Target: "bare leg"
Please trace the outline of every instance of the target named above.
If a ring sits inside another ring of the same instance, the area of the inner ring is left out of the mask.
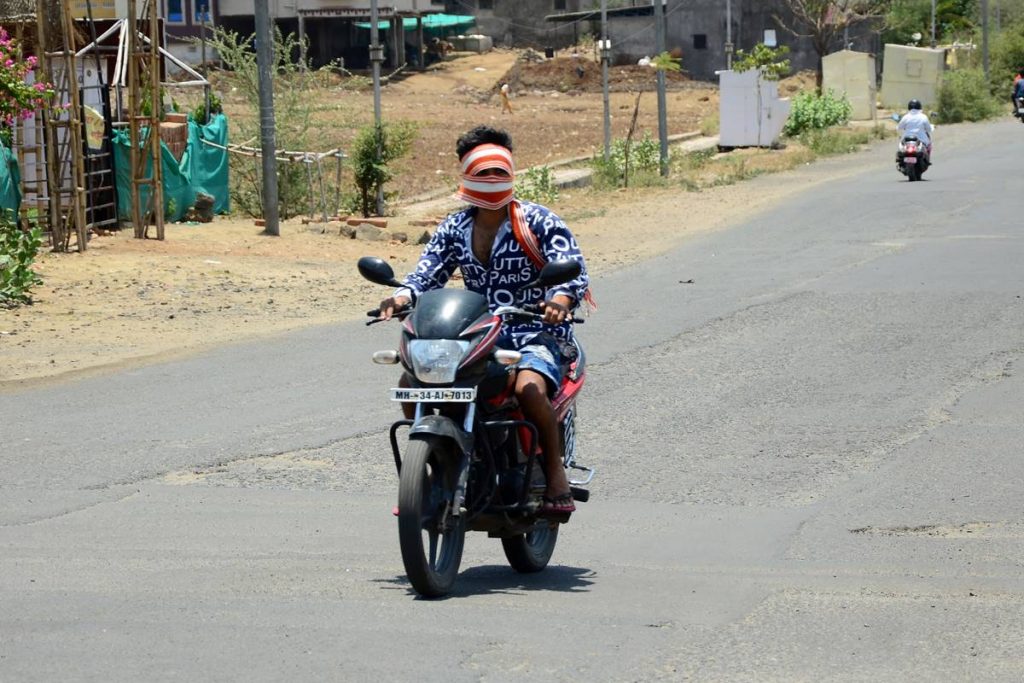
[[[546,497],[553,498],[568,493],[570,489],[567,477],[563,466],[561,445],[559,437],[556,416],[547,394],[547,386],[545,376],[530,370],[522,370],[517,373],[515,392],[526,418],[537,427],[544,456],[544,465],[547,482]]]

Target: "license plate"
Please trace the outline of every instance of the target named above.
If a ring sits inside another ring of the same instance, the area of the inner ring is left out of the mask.
[[[466,403],[473,402],[476,397],[476,388],[392,388],[391,393],[391,401],[421,403],[425,402],[436,403]]]
[[[916,157],[910,156],[908,156],[904,158],[904,162],[908,164],[915,164],[917,160]]]

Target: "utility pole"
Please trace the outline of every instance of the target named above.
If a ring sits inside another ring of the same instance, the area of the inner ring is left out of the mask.
[[[726,61],[727,70],[731,70],[732,66],[732,61],[734,50],[734,46],[732,38],[732,23],[731,0],[726,0],[726,41],[725,45]]]
[[[990,81],[989,46],[989,23],[988,0],[981,0],[982,28],[982,51],[984,76],[987,83]]]
[[[374,100],[375,135],[377,140],[377,158],[378,164],[383,155],[383,151],[381,147],[380,128],[382,124],[380,71],[383,60],[383,48],[379,43],[379,36],[378,23],[379,19],[378,0],[371,0],[371,43],[369,49],[369,56],[372,67],[372,73]],[[378,216],[384,215],[384,207],[383,188],[378,187],[376,197],[376,211]]]
[[[207,40],[206,31],[206,22],[207,6],[203,4],[200,9],[200,32],[201,54],[201,72],[204,76],[208,76],[208,70],[206,66],[206,44]],[[209,103],[207,103],[207,110],[209,106]]]
[[[931,36],[930,45],[933,49],[937,46],[936,23],[936,0],[931,0]]]
[[[254,0],[254,11],[257,51],[262,168],[263,176],[262,180],[265,234],[276,236],[280,236],[279,218],[277,169],[272,77],[273,47],[268,5],[268,0]]]
[[[664,69],[658,68],[657,73],[657,92],[658,114],[660,149],[660,174],[663,178],[668,176],[668,146],[666,100],[666,78]],[[655,51],[660,57],[665,51],[664,0],[654,0],[655,38],[656,42]]]
[[[602,70],[603,111],[604,131],[604,162],[608,161],[610,156],[611,134],[609,83],[610,42],[608,38],[607,25],[607,0],[601,0],[601,32],[600,55]]]

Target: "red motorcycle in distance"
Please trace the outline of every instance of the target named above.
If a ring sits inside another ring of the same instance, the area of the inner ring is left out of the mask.
[[[509,378],[521,356],[519,352],[495,347],[504,319],[513,317],[540,318],[541,306],[502,306],[491,313],[485,296],[465,290],[439,289],[418,296],[414,305],[395,313],[402,326],[399,349],[374,352],[374,363],[403,365],[410,386],[390,389],[391,401],[415,404],[415,418],[398,420],[390,427],[390,442],[399,477],[397,516],[401,554],[406,573],[415,591],[428,598],[449,594],[459,572],[466,531],[486,531],[491,538],[500,538],[507,561],[516,572],[539,572],[547,566],[556,545],[561,519],[540,514],[545,487],[537,429],[520,412]],[[594,470],[576,464],[575,403],[585,379],[585,357],[579,344],[567,345],[562,385],[552,401],[561,428],[564,467],[586,474],[580,481],[569,479],[575,501],[586,502]],[[546,288],[571,281],[580,275],[580,264],[574,261],[557,261],[546,264],[537,279],[523,288]],[[370,282],[400,288],[390,265],[378,258],[365,257],[358,261],[359,272]],[[400,447],[398,431],[407,428],[404,447]],[[379,322],[379,310],[373,310],[368,325]]]

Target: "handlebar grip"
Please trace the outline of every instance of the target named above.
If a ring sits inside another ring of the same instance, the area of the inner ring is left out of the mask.
[[[542,314],[544,310],[544,304],[525,304],[521,307],[524,312],[535,314]]]
[[[379,308],[377,308],[369,311],[367,311],[366,315],[370,317],[379,317],[381,312]]]

